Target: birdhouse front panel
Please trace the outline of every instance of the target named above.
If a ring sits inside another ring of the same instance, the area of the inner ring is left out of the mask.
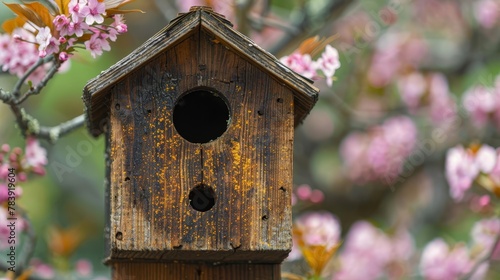
[[[109,101],[109,156],[110,178],[109,199],[110,259],[134,258],[176,260],[193,260],[279,262],[285,258],[291,248],[291,208],[294,113],[294,95],[292,90],[241,53],[237,48],[221,39],[211,30],[201,25],[188,31],[174,43],[111,87]]]

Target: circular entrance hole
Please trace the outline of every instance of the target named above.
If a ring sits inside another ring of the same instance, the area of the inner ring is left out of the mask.
[[[201,212],[205,212],[211,209],[215,204],[215,193],[212,187],[202,183],[196,186],[190,191],[189,195],[189,199],[191,207],[196,210]]]
[[[203,89],[190,92],[182,96],[177,102],[174,108],[173,115],[173,122],[176,130],[186,140],[193,143],[206,143],[216,139],[222,135],[227,130],[230,117],[229,107],[221,95],[213,91]]]

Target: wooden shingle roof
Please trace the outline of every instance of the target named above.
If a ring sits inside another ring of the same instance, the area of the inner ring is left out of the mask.
[[[164,28],[127,56],[88,82],[84,88],[83,98],[86,109],[87,126],[92,135],[97,136],[103,132],[103,124],[109,110],[109,93],[112,87],[136,69],[144,65],[176,43],[197,30],[201,27],[215,35],[218,41],[230,48],[242,57],[263,70],[285,86],[291,89],[294,95],[294,120],[295,126],[301,123],[317,101],[319,90],[312,85],[312,81],[296,73],[281,63],[276,57],[259,47],[250,39],[232,28],[232,24],[221,15],[214,12],[209,7],[192,7],[190,12],[180,14]]]

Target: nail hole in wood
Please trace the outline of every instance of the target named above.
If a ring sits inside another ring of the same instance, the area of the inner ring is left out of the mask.
[[[267,221],[268,220],[268,216],[267,215],[263,215],[262,218],[263,221]]]
[[[129,177],[125,177],[124,181],[125,180],[126,181],[130,181],[130,178]]]
[[[123,233],[119,231],[117,232],[116,233],[115,238],[120,241],[123,240]]]
[[[120,110],[120,105],[121,104],[117,103],[116,102],[115,107],[116,110]]]
[[[286,189],[282,186],[278,189],[284,192],[286,192]]]
[[[281,98],[277,98],[277,102],[279,103],[283,103],[283,99]]]

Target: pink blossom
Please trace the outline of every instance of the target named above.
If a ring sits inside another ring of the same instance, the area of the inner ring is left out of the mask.
[[[73,34],[72,30],[72,26],[70,24],[71,22],[69,18],[68,18],[64,15],[59,15],[54,18],[53,23],[57,31],[59,31],[60,36],[69,36]]]
[[[91,36],[90,40],[89,40],[84,43],[86,47],[86,49],[90,51],[93,58],[102,54],[103,50],[109,51],[110,50],[110,46],[108,41],[102,37],[100,33],[95,33],[95,34]]]
[[[48,55],[55,53],[58,53],[59,51],[59,49],[60,41],[53,37],[50,38],[50,42],[47,46],[45,50],[47,56]]]
[[[92,263],[85,259],[81,259],[77,261],[75,265],[75,269],[78,275],[82,277],[87,277],[91,276],[93,272],[93,268]]]
[[[341,228],[338,219],[332,214],[328,212],[310,212],[301,215],[295,222],[296,229],[301,232],[302,241],[307,245],[323,245],[329,248],[331,248],[337,245],[340,239]]]
[[[497,153],[495,149],[489,145],[483,144],[480,148],[476,153],[475,158],[475,163],[479,171],[483,172],[484,173],[490,173],[493,169],[497,163]]]
[[[425,92],[427,85],[427,83],[423,75],[419,72],[413,72],[405,76],[402,76],[398,81],[398,87],[401,94],[402,99],[406,106],[410,108],[413,111],[419,107],[421,103],[421,100]]]
[[[8,192],[9,192],[8,186],[9,185],[0,183],[0,204],[2,204],[7,201],[10,196]],[[18,186],[16,186],[14,191],[14,195],[16,198],[21,196],[22,194],[22,188]]]
[[[336,280],[352,280],[377,279],[381,277],[385,274],[390,274],[390,269],[391,264],[405,265],[414,253],[414,244],[413,239],[409,233],[405,230],[397,230],[395,234],[391,236],[387,235],[366,221],[359,221],[352,226],[348,234],[342,251],[339,257],[340,268],[332,278]]]
[[[470,202],[470,209],[475,212],[480,212],[487,211],[491,206],[491,197],[488,195],[482,195],[480,196],[473,196],[473,197]]]
[[[464,95],[463,100],[464,107],[471,116],[474,123],[479,126],[483,126],[487,123],[490,114],[497,110],[497,99],[498,99],[495,95],[494,89],[490,88],[480,85],[470,88]]]
[[[35,42],[35,36],[23,28],[16,28],[11,35],[5,34],[0,34],[0,65],[2,65],[1,69],[19,77],[23,76],[26,72],[39,58],[39,52],[35,44],[28,42]],[[36,86],[45,75],[46,71],[44,67],[39,67],[28,77],[28,81],[33,82]],[[23,38],[23,40],[16,40],[15,37]]]
[[[3,249],[8,247],[9,246],[8,241],[8,239],[10,235],[10,229],[6,226],[9,224],[7,218],[8,218],[8,214],[6,208],[2,207],[0,207],[0,249]]]
[[[466,247],[462,245],[457,245],[453,248],[450,248],[443,240],[438,238],[427,244],[423,251],[420,263],[420,270],[425,279],[432,280],[458,279],[460,277],[468,273],[471,269],[473,264],[469,258],[469,253]]]
[[[88,25],[92,25],[94,22],[99,24],[104,22],[104,17],[101,15],[105,13],[105,4],[101,3],[96,0],[88,0],[87,5],[82,7],[80,11],[80,13],[84,18],[85,16],[85,21]]]
[[[452,120],[456,115],[456,105],[451,93],[450,93],[447,79],[443,74],[439,73],[432,73],[429,77],[429,95],[430,103],[431,119],[435,124],[439,124],[448,121]]]
[[[123,16],[119,14],[113,16],[114,22],[110,25],[113,27],[114,27],[119,34],[122,34],[127,32],[127,26],[124,21]]]
[[[385,181],[387,183],[392,183],[402,170],[402,166],[407,157],[411,154],[416,144],[417,134],[417,130],[410,118],[403,116],[398,116],[387,119],[382,125],[373,127],[367,132],[354,132],[350,134],[341,142],[340,153],[343,159],[350,178],[357,182],[376,181]]]
[[[59,55],[59,60],[65,62],[63,61],[67,61],[69,57],[68,53],[64,52],[61,52]]]
[[[298,186],[296,191],[297,197],[301,200],[307,200],[310,198],[312,191],[311,187],[308,185],[304,185],[306,184]]]
[[[410,66],[414,68],[418,65],[427,52],[427,46],[422,39],[404,33],[386,32],[378,41],[377,48],[372,58],[371,64],[368,70],[368,79],[371,84],[376,87],[382,87],[386,86],[395,79],[405,66]]]
[[[456,146],[456,147],[449,149],[447,153],[446,158],[445,166],[446,172],[445,176],[450,186],[450,195],[454,200],[459,201],[463,199],[464,194],[471,186],[473,181],[478,174],[479,171],[475,162],[473,155],[469,152],[465,150],[462,146]]]
[[[83,17],[84,19],[84,15],[82,15],[81,10],[87,3],[87,1],[85,0],[71,0],[68,6],[72,19],[73,22],[75,23],[80,22]]]
[[[323,202],[323,201],[325,197],[324,193],[320,190],[316,189],[312,191],[309,200],[313,203],[319,203]]]
[[[481,26],[487,29],[493,28],[498,21],[500,17],[500,2],[493,0],[480,0],[475,2],[474,9],[474,14],[477,20]]]
[[[29,167],[30,166],[35,166],[46,165],[47,163],[47,154],[45,149],[44,148],[40,146],[39,142],[36,138],[30,137],[27,138],[26,153],[25,151],[26,161]]]
[[[294,224],[294,232],[298,232],[294,236],[294,246],[291,254],[292,258],[298,258],[300,249],[297,245],[304,244],[304,246],[314,246],[319,245],[324,246],[328,251],[339,244],[341,229],[338,219],[332,214],[328,212],[308,212],[297,218]]]
[[[339,59],[339,55],[337,50],[328,44],[321,56],[316,62],[316,68],[320,69],[324,74],[327,80],[327,85],[331,87],[333,79],[335,72],[341,65]]]
[[[70,25],[70,30],[74,33],[69,35],[71,35],[75,34],[78,38],[79,37],[83,36],[84,32],[89,29],[89,27],[85,22],[81,21],[77,22],[71,22]]]
[[[471,235],[474,248],[478,249],[480,253],[475,257],[479,259],[482,258],[488,254],[496,248],[493,246],[499,246],[499,244],[496,244],[497,238],[500,233],[500,218],[490,218],[488,219],[483,219],[475,223],[471,231]]]
[[[39,56],[44,58],[47,54],[46,47],[50,44],[52,36],[51,31],[49,27],[42,27],[44,28],[40,28],[38,33],[35,38],[36,39],[36,43],[39,44]]]
[[[317,75],[315,65],[312,60],[309,54],[294,53],[289,56],[282,57],[280,60],[283,64],[287,66],[294,71],[303,76],[310,79],[316,79]]]
[[[55,276],[55,272],[54,268],[49,265],[44,263],[41,261],[37,259],[33,259],[31,262],[31,267],[35,268],[34,269],[35,274],[40,277],[46,279],[53,279]]]

